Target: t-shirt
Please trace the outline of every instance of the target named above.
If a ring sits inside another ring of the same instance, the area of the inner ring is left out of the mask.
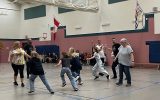
[[[118,53],[119,51],[118,47],[119,49],[120,45],[119,43],[116,43],[112,45],[112,50],[115,57]]]
[[[119,63],[127,66],[131,66],[131,56],[130,55],[133,51],[131,47],[132,46],[127,45],[126,47],[120,46],[118,55],[118,59]]]
[[[71,59],[69,58],[63,58],[61,59],[62,63],[62,67],[70,67],[70,63]]]
[[[25,64],[25,60],[24,57],[27,53],[21,48],[17,48],[19,49],[16,49],[12,51],[14,59],[14,62],[13,63],[17,65],[24,65]]]

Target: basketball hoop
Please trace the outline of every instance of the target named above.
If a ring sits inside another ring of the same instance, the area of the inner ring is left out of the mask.
[[[43,37],[41,38],[46,39],[47,37],[47,33],[43,33]]]

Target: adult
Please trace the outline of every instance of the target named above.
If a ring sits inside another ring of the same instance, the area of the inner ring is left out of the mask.
[[[120,41],[121,45],[119,49],[119,52],[114,60],[115,62],[118,57],[119,67],[119,81],[115,84],[118,85],[122,85],[123,83],[123,72],[125,73],[127,81],[126,87],[131,86],[131,80],[130,67],[134,65],[134,58],[133,51],[126,38],[122,38]]]
[[[12,67],[14,71],[14,85],[18,86],[16,85],[18,85],[17,81],[18,71],[20,73],[21,85],[22,87],[26,86],[24,84],[24,76],[23,69],[24,71],[25,58],[23,57],[27,57],[30,58],[30,56],[21,48],[20,43],[21,42],[17,41],[15,43],[14,41],[13,48],[14,48],[10,53],[10,59],[12,62]]]
[[[34,49],[32,44],[31,39],[28,39],[26,45],[25,44],[24,49],[28,55],[31,55],[31,51],[33,51],[33,49]],[[27,79],[29,79],[30,69],[29,58],[26,58],[26,67],[27,75]]]
[[[113,43],[112,47],[112,51],[111,55],[113,59],[116,57],[119,51],[119,49],[118,49],[120,46],[120,44],[116,42],[116,39],[114,38],[112,38],[112,43]],[[112,66],[113,75],[112,79],[116,79],[117,78],[116,67],[118,64],[118,59],[117,57],[116,61],[113,61]]]

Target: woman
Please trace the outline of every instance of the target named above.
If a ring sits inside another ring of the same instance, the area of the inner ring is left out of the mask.
[[[21,84],[21,88],[22,87],[26,86],[24,84],[24,73],[23,73],[25,61],[24,56],[31,58],[30,57],[20,46],[20,42],[18,41],[17,41],[15,42],[14,42],[13,46],[13,50],[10,51],[9,58],[11,62],[12,60],[11,64],[12,62],[12,67],[14,71],[14,85],[17,86],[18,86],[17,80],[18,72],[20,73]]]
[[[131,85],[131,79],[130,68],[134,63],[134,58],[133,51],[131,47],[127,41],[127,40],[126,38],[122,38],[120,41],[121,45],[119,49],[119,52],[114,60],[115,62],[118,57],[119,67],[119,79],[118,83],[115,84],[119,86],[123,84],[123,72],[125,73],[127,81],[127,83],[126,87],[132,86]]]

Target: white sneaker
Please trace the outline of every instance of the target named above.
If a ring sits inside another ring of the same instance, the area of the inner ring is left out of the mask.
[[[78,75],[75,79],[76,82],[79,78],[79,77]]]

